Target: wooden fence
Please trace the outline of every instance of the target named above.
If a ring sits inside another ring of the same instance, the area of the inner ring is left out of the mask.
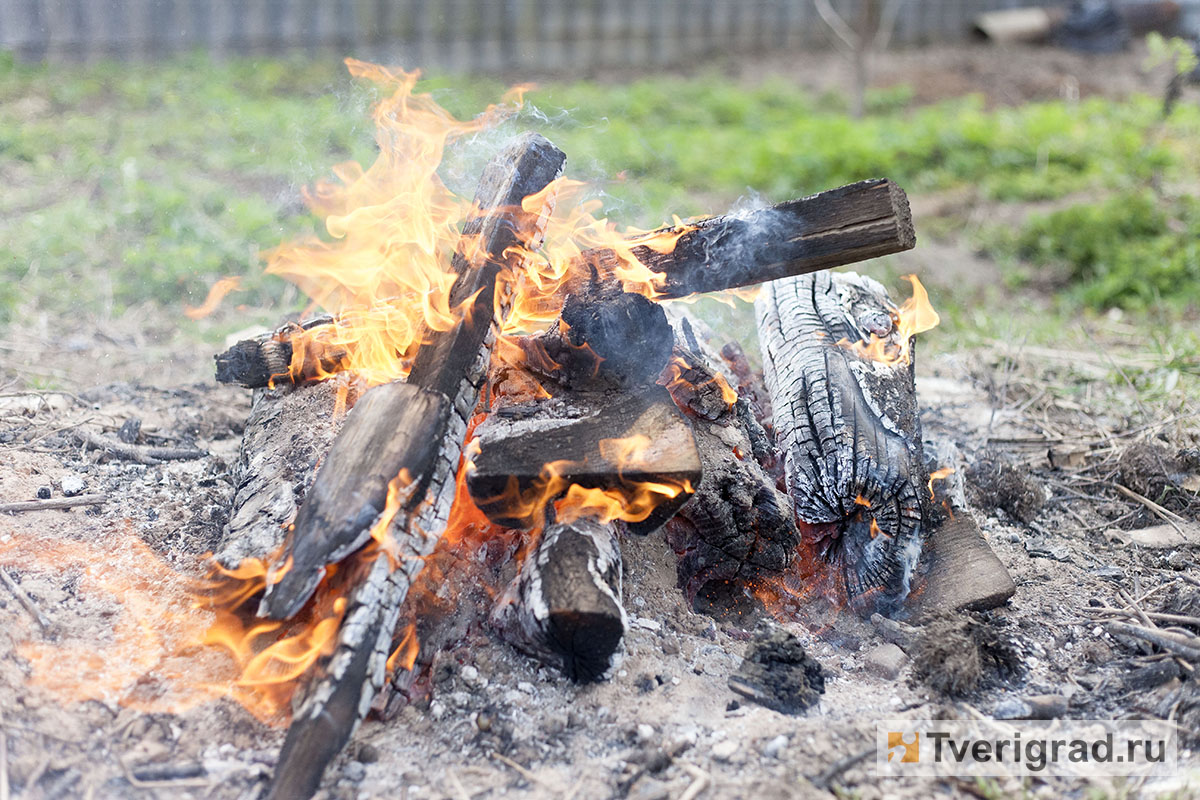
[[[353,55],[399,65],[454,72],[557,71],[586,72],[590,70],[625,67],[640,68],[695,63],[702,59],[827,46],[829,36],[811,0],[0,0],[0,50],[12,50],[21,60],[84,61],[106,58],[151,59],[182,51],[204,50],[219,56],[293,53]],[[906,0],[892,42],[902,45],[961,39],[967,35],[971,19],[981,11],[1029,4],[1027,0]],[[833,0],[853,20],[856,0]]]

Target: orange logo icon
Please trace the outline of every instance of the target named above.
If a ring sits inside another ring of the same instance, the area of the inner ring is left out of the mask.
[[[888,732],[888,754],[887,759],[889,763],[895,760],[901,763],[915,763],[919,761],[919,732],[914,732],[910,734],[905,734],[901,732]]]

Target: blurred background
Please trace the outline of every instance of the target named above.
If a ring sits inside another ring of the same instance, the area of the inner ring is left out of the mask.
[[[1131,407],[1179,414],[1200,380],[1200,199],[1200,88],[1194,46],[1200,27],[1200,1],[1029,4],[1012,0],[491,0],[0,0],[0,390],[88,385],[119,379],[160,385],[210,381],[211,356],[231,335],[276,324],[305,305],[295,289],[262,274],[260,252],[296,235],[323,231],[301,202],[301,189],[348,159],[370,164],[376,150],[368,110],[378,88],[351,80],[340,60],[348,56],[425,71],[424,88],[460,117],[477,113],[513,83],[536,81],[524,110],[505,130],[538,129],[566,151],[571,175],[594,180],[614,221],[648,228],[678,215],[719,214],[742,203],[781,201],[863,178],[893,177],[912,197],[920,245],[915,251],[864,267],[896,289],[900,273],[919,273],[944,317],[928,348],[1000,375],[1035,357],[1035,373],[1063,398],[1112,389]],[[201,304],[216,279],[242,277],[242,288],[204,319],[190,320],[182,310]],[[744,305],[707,302],[704,313],[753,346]]]

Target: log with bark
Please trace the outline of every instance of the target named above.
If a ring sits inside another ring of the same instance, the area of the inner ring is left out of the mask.
[[[420,488],[421,501],[411,513],[397,512],[387,527],[386,538],[394,543],[396,558],[378,556],[366,563],[364,572],[348,600],[335,651],[323,668],[323,675],[312,684],[287,733],[268,794],[274,800],[312,796],[328,763],[336,756],[366,714],[385,679],[386,662],[402,604],[415,576],[443,533],[454,494],[456,473],[467,425],[488,370],[495,318],[494,291],[498,272],[515,267],[516,254],[538,245],[541,208],[523,208],[522,201],[546,188],[559,174],[566,156],[537,134],[524,134],[508,146],[485,168],[473,205],[478,211],[464,227],[462,253],[475,253],[472,258],[456,254],[452,266],[457,275],[450,297],[450,307],[467,304],[467,314],[448,331],[427,331],[407,381],[413,389],[442,398],[431,402],[438,412],[422,421],[420,434],[411,438],[413,453],[392,460],[409,470],[409,480]],[[279,615],[303,601],[309,581],[301,581],[294,592],[276,593],[264,599],[266,612]],[[390,403],[379,403],[378,411],[356,425],[383,437],[393,435]],[[309,558],[315,563],[340,551],[347,543],[325,537]],[[351,487],[354,483],[323,468],[315,481]],[[320,533],[296,526],[289,539],[293,552],[298,541]]]
[[[907,342],[909,357],[886,363],[860,355],[849,344],[869,341],[871,334],[900,346],[893,321],[896,309],[878,282],[849,273],[821,273],[768,283],[755,303],[766,383],[772,400],[777,444],[784,455],[786,487],[801,526],[801,537],[840,573],[849,601],[857,608],[893,609],[907,597],[932,511],[927,505],[929,475],[925,463],[916,403],[912,344]]]
[[[522,564],[520,573],[500,598],[492,614],[493,623],[509,643],[559,669],[574,681],[598,680],[611,666],[612,656],[620,644],[626,628],[626,617],[622,602],[622,569],[618,535],[619,522],[604,523],[582,518],[569,524],[549,524]]]

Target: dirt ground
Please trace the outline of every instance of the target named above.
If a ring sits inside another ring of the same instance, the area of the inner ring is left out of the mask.
[[[1101,394],[1072,403],[1045,391],[1047,382],[1111,370],[1101,353],[1060,352],[998,341],[978,350],[918,357],[918,388],[925,436],[993,548],[1017,583],[1013,600],[984,618],[1013,648],[1020,664],[1013,675],[987,673],[979,686],[957,698],[942,693],[914,665],[920,625],[894,661],[884,657],[896,635],[848,613],[786,624],[826,672],[826,693],[804,716],[787,716],[746,701],[727,687],[751,639],[752,622],[720,620],[691,611],[676,585],[675,557],[660,535],[625,540],[624,595],[631,624],[619,662],[606,682],[577,686],[482,631],[436,658],[431,702],[407,705],[389,722],[369,718],[327,775],[323,793],[339,798],[629,797],[633,798],[958,797],[1200,796],[1200,688],[1190,672],[1148,646],[1107,632],[1107,619],[1137,620],[1138,611],[1200,617],[1200,443],[1194,399],[1177,414],[1150,418]],[[185,591],[226,521],[248,392],[214,385],[209,373],[214,346],[180,334],[170,314],[146,308],[119,320],[49,320],[6,331],[0,344],[0,504],[34,499],[43,488],[56,500],[78,478],[85,493],[106,495],[101,505],[0,514],[0,563],[13,584],[0,586],[0,797],[259,797],[284,736],[208,686],[182,691],[183,679],[213,672],[169,659],[173,643],[198,623]],[[877,719],[961,718],[1001,713],[1026,698],[1058,697],[1070,718],[1168,717],[1180,727],[1182,775],[1168,783],[1034,781],[880,781],[870,755],[852,765],[843,759],[872,751]],[[1022,52],[1022,81],[1003,80],[1012,52],[944,48],[886,57],[924,99],[980,89],[996,102],[1144,88],[1133,55],[1113,80],[1090,59],[1048,51]],[[87,430],[111,436],[133,418],[140,420],[139,445],[198,448],[203,457],[146,465],[86,448],[75,433]],[[934,283],[995,268],[955,241],[914,251]],[[825,60],[804,74],[836,76]],[[1126,347],[1116,359],[1140,358]]]

